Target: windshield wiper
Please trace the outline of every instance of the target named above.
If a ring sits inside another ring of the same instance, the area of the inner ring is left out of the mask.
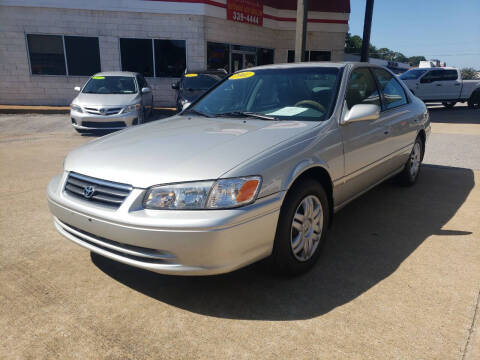
[[[187,108],[184,113],[193,113],[206,117],[210,118],[214,117],[213,115],[205,113],[205,112],[200,111],[193,108]]]
[[[274,120],[272,121],[279,120],[277,117],[275,117],[259,113],[251,112],[234,111],[232,112],[227,112],[223,113],[215,114],[215,117],[226,117],[230,116],[235,117],[249,117],[267,120]]]

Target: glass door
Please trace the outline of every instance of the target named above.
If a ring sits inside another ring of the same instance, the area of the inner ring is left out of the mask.
[[[232,52],[231,57],[231,72],[235,72],[244,68],[244,58],[242,53],[238,53]]]

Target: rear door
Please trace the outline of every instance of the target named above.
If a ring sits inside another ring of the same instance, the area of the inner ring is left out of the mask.
[[[449,69],[447,70],[443,70],[441,75],[441,79],[440,83],[442,84],[441,88],[442,94],[442,99],[448,99],[455,100],[460,97],[461,87],[461,81],[458,75],[458,71],[454,69]]]
[[[408,98],[404,89],[395,76],[386,70],[381,68],[373,68],[372,70],[379,87],[382,99],[382,113],[381,117],[389,133],[389,151],[391,156],[390,165],[390,170],[393,171],[406,162],[404,150],[408,150],[411,146],[416,136],[416,125],[409,109],[409,105]]]

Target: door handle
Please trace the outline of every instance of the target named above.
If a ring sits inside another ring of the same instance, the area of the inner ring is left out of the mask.
[[[456,83],[456,84],[453,85],[455,86],[460,86],[460,83]]]
[[[389,133],[389,130],[385,130],[384,133],[386,135],[390,134]]]
[[[442,86],[442,84],[436,84],[436,86]]]

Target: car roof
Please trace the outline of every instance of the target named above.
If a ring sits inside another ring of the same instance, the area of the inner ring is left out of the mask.
[[[108,72],[102,72],[94,74],[94,76],[119,76],[134,77],[140,73],[135,72],[117,71],[110,71]]]
[[[413,70],[444,70],[457,70],[456,68],[452,67],[424,67],[420,68],[421,67],[417,68],[413,68],[409,70]]]

